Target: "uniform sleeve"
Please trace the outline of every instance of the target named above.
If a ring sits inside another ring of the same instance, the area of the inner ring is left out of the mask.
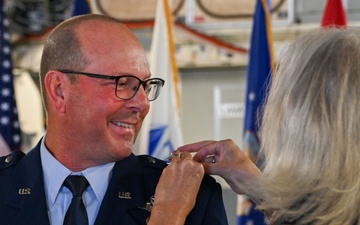
[[[193,209],[188,216],[186,220],[185,225],[228,225],[227,217],[223,201],[222,193],[222,189],[220,184],[216,182],[214,178],[208,175],[205,175],[200,188],[197,198],[196,203]],[[141,163],[143,167],[143,171],[145,188],[144,192],[146,193],[147,198],[154,194],[157,183],[161,175],[162,171],[167,165],[164,161],[154,158],[150,156],[142,155],[144,156],[137,156]],[[181,199],[183,193],[177,193]]]
[[[226,212],[223,201],[222,193],[222,189],[220,184],[216,183],[214,186],[212,194],[209,199],[209,203],[208,203],[204,218],[203,225],[207,224],[222,225],[228,225],[227,217]]]
[[[227,217],[223,201],[222,193],[222,189],[219,183],[216,182],[215,179],[207,175],[205,176],[199,191],[196,204],[194,208],[189,215],[186,221],[185,225],[228,225]]]

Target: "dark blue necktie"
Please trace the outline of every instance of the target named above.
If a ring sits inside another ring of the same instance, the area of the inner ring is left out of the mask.
[[[71,203],[66,213],[63,225],[88,225],[88,219],[86,209],[82,199],[82,195],[84,191],[89,185],[89,184],[86,178],[82,176],[78,176],[72,175],[66,178],[63,184],[65,186],[72,192],[73,196]]]

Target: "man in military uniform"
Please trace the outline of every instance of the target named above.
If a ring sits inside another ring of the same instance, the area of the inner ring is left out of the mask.
[[[163,170],[168,165],[164,162],[149,156],[136,156],[132,154],[132,148],[143,121],[149,110],[149,102],[157,98],[164,81],[158,78],[150,78],[150,73],[144,49],[136,38],[124,25],[113,19],[105,16],[92,14],[73,18],[62,23],[53,30],[47,39],[43,51],[40,69],[40,79],[43,99],[47,115],[47,132],[36,147],[26,155],[20,152],[14,152],[10,155],[0,158],[0,225],[40,225],[85,224],[96,225],[127,224],[146,224],[151,214],[153,204],[156,204],[155,189]],[[205,175],[201,183],[196,203],[184,224],[227,224],[220,185],[211,177]],[[170,211],[179,208],[179,213],[183,213],[181,197],[187,191],[173,193],[179,200]],[[189,177],[189,182],[196,178]]]

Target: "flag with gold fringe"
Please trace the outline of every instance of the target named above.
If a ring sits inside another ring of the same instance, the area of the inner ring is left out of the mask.
[[[183,144],[182,133],[180,122],[180,80],[176,61],[173,28],[173,18],[168,0],[158,0],[150,53],[150,69],[152,76],[161,78],[165,80],[165,84],[163,88],[162,92],[156,101],[151,103],[150,111],[144,122],[141,133],[140,142],[140,153],[146,153],[161,159],[166,159],[170,154],[174,150],[178,147]]]
[[[267,85],[271,78],[271,73],[274,63],[274,58],[272,42],[272,36],[269,5],[270,5],[269,1],[263,0],[257,0],[253,21],[253,25],[247,72],[247,80],[246,103],[244,127],[244,144],[243,148],[246,154],[250,159],[258,164],[262,161],[259,158],[259,151],[260,147],[258,136],[258,132],[261,120],[261,108],[266,97]],[[262,224],[266,224],[264,216],[262,212],[256,210],[253,202],[245,196],[239,196],[237,212],[238,216],[238,225],[244,225],[251,224],[255,225]]]

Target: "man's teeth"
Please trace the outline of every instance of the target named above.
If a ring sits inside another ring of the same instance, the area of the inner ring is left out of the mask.
[[[112,123],[117,126],[119,126],[127,128],[131,128],[132,125],[125,123],[119,122],[115,122],[113,121]]]

